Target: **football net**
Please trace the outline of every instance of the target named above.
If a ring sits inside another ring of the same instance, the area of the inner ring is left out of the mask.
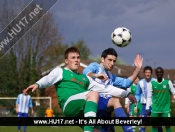
[[[0,117],[12,117],[17,116],[16,111],[16,101],[17,97],[0,97]],[[40,117],[45,115],[45,111],[47,107],[53,108],[52,107],[52,101],[51,97],[32,97],[32,101],[34,110],[34,116],[36,117]],[[31,116],[31,110],[29,110],[29,116]]]

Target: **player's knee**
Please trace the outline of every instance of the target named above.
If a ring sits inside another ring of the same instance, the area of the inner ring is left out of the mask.
[[[87,96],[87,100],[91,100],[97,102],[99,98],[99,96],[98,92],[94,91],[90,91]]]
[[[110,104],[115,108],[117,107],[121,107],[120,99],[116,97],[112,97],[110,100]]]

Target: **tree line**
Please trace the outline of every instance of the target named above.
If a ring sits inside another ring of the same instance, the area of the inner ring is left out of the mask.
[[[25,34],[25,30],[20,31],[25,35],[5,54],[0,60],[0,96],[17,96],[17,94],[21,93],[23,88],[25,88],[30,85],[37,81],[41,76],[42,72],[52,68],[61,63],[64,62],[64,51],[70,46],[74,46],[78,47],[81,53],[81,59],[85,60],[89,59],[93,61],[99,61],[101,56],[93,57],[91,56],[91,52],[84,40],[78,39],[76,43],[72,42],[70,44],[63,44],[64,37],[61,33],[59,29],[59,25],[55,21],[53,14],[49,11]],[[7,25],[20,13],[22,9],[28,5],[29,0],[1,0],[0,4],[2,5],[0,9],[0,29],[1,31],[6,27],[6,25],[10,32],[11,27]],[[23,13],[29,14],[30,10]],[[0,52],[0,56],[5,53]],[[39,90],[36,94],[40,94]],[[14,43],[11,43],[8,48]],[[119,59],[120,63],[122,61]],[[40,16],[35,16],[38,17]]]

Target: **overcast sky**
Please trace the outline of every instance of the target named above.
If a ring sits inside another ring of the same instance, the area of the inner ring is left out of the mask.
[[[55,17],[56,21],[59,25],[60,30],[65,38],[64,43],[70,44],[73,41],[75,44],[79,39],[83,39],[92,52],[94,56],[100,55],[103,50],[110,47],[114,48],[117,52],[120,58],[125,61],[127,65],[132,65],[135,57],[138,52],[143,56],[144,60],[143,66],[148,65],[152,66],[154,68],[158,66],[162,66],[164,68],[175,68],[175,7],[175,0],[59,0],[55,6],[51,10]],[[123,48],[118,47],[113,44],[110,36],[113,30],[118,27],[126,27],[131,31],[132,35],[132,42],[127,47]]]

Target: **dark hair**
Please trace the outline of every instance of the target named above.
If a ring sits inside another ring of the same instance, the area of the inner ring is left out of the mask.
[[[162,67],[157,67],[155,70],[155,72],[159,70],[158,69],[162,70],[163,74],[164,72],[164,71]]]
[[[108,54],[109,55],[114,55],[117,59],[117,55],[118,56],[116,51],[112,48],[107,48],[109,49],[106,49],[102,52],[101,57],[106,58]]]
[[[150,70],[152,74],[152,70],[153,71],[151,66],[145,66],[143,72],[147,71],[145,70]]]
[[[138,75],[136,76],[140,79],[142,78]]]
[[[72,47],[68,48],[65,52],[65,59],[67,59],[68,55],[70,52],[74,52],[80,54],[80,52],[78,48],[74,47]]]

